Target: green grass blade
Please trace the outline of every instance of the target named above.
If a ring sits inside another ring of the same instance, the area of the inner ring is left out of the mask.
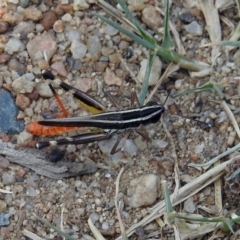
[[[232,180],[240,175],[240,168],[238,169],[229,176],[226,180],[227,181],[228,181]],[[240,218],[239,219],[240,221]]]
[[[230,232],[234,234],[234,231],[232,227],[233,225],[233,224],[232,220],[228,218],[226,218],[223,222],[222,230],[225,232],[227,232],[232,231]]]
[[[192,60],[184,56],[179,54],[176,52],[172,50],[169,50],[165,48],[158,46],[156,50],[157,51],[157,55],[161,57],[166,60],[170,61],[176,64],[185,69],[187,69],[191,71],[200,71],[205,69],[209,67],[207,67],[199,64]]]
[[[229,46],[240,47],[240,41],[222,41],[221,40],[220,45],[226,46]]]
[[[169,2],[168,0],[164,0],[165,13],[164,20],[164,32],[163,41],[161,45],[161,47],[163,47],[167,49],[174,49],[174,44],[170,35],[169,26]]]
[[[58,228],[52,225],[47,221],[46,220],[39,217],[38,218],[39,220],[48,227],[53,229],[53,230],[57,232],[62,236],[68,239],[69,240],[78,240],[74,238],[69,235]]]
[[[184,95],[192,93],[197,93],[205,91],[214,90],[218,93],[221,98],[223,95],[222,91],[221,90],[221,89],[217,83],[213,82],[209,82],[200,87],[184,90],[176,94],[174,97],[178,97]]]
[[[170,197],[169,190],[167,184],[167,183],[165,180],[161,182],[162,186],[162,189],[165,202],[167,213],[168,215],[172,213],[173,211],[172,205]]]
[[[140,104],[143,105],[146,98],[147,92],[148,92],[149,80],[150,76],[153,63],[156,56],[156,52],[152,53],[150,50],[147,64],[146,72],[145,73],[143,82],[140,93],[138,97],[139,101]]]
[[[164,59],[174,63],[178,65],[183,68],[187,69],[191,71],[200,71],[208,68],[210,68],[203,65],[197,63],[184,56],[179,54],[176,52],[162,47],[158,45],[154,38],[147,33],[146,31],[141,28],[135,28],[140,31],[140,35],[142,35],[142,38],[135,34],[125,29],[118,24],[98,14],[94,14],[103,21],[107,23],[133,40],[139,44],[140,44],[145,47],[149,50],[156,51],[156,55]],[[125,6],[124,9],[126,9]]]
[[[134,17],[128,8],[126,2],[123,0],[118,0],[118,2],[123,10],[126,14],[127,18],[135,25],[137,32],[138,30],[139,35],[141,35],[143,39],[147,40],[149,42],[154,45],[157,45],[157,43],[155,39],[144,29],[142,27],[138,20]]]
[[[177,214],[179,215],[176,215],[176,219],[177,218],[189,221],[204,222],[223,222],[224,220],[224,218],[223,217],[209,218],[204,218],[206,217],[200,218],[194,217],[182,216],[181,214]]]
[[[103,21],[107,23],[130,38],[141,45],[142,45],[148,49],[154,50],[155,46],[151,43],[145,40],[133,33],[125,29],[118,24],[100,15],[96,13],[95,15]]]

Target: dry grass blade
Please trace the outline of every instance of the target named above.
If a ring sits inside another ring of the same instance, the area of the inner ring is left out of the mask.
[[[92,232],[96,239],[97,240],[106,240],[99,231],[94,225],[91,219],[89,217],[88,222],[88,224]]]
[[[217,209],[218,212],[220,213],[222,210],[223,209],[222,204],[222,181],[220,177],[219,179],[218,179],[214,182],[215,198],[215,205]],[[214,166],[216,167],[217,166],[221,163],[219,162],[220,161],[216,162]]]
[[[45,239],[40,237],[26,229],[23,229],[22,231],[23,235],[29,238],[29,239],[38,240],[45,240]]]
[[[205,1],[200,0],[199,2],[198,0],[201,9],[204,15],[206,22],[207,28],[206,28],[208,32],[212,43],[219,42],[220,42],[222,38],[221,33],[221,28],[219,16],[218,11],[214,5],[214,3],[213,1],[203,0]],[[216,45],[212,47],[211,64],[215,66],[215,62],[220,53],[220,47]]]
[[[203,164],[188,164],[188,166],[193,167],[194,167],[199,170],[204,169],[206,170],[207,169],[213,164],[217,162],[220,159],[234,152],[239,150],[240,148],[240,143],[233,147],[234,148],[229,149],[223,153],[214,158],[207,162]]]
[[[145,104],[149,102],[152,98],[157,90],[164,80],[170,76],[171,74],[179,69],[179,66],[176,65],[172,63],[171,62],[161,77],[158,81],[158,83],[157,83],[152,91],[148,97],[145,102]]]
[[[229,160],[223,163],[222,163],[218,166],[211,169],[197,178],[192,181],[179,189],[176,197],[175,195],[173,199],[173,194],[171,195],[172,205],[175,206],[180,203],[181,203],[191,196],[192,196],[197,193],[210,184],[211,184],[217,179],[221,177],[225,172],[226,167],[233,161],[236,157],[234,158]],[[145,226],[145,225],[162,216],[165,212],[166,211],[165,206],[165,202],[164,200],[155,206],[155,207],[152,212],[138,223],[129,228],[126,232],[127,232],[128,236],[134,233],[136,228],[140,226]],[[119,240],[122,238],[116,238]]]
[[[121,231],[122,237],[122,239],[127,239],[125,230],[124,225],[122,221],[121,216],[118,205],[118,201],[119,185],[121,176],[124,170],[124,168],[121,168],[121,169],[118,175],[116,182],[116,190],[115,199],[114,199],[117,215],[117,216],[119,223]]]
[[[175,187],[174,191],[173,196],[175,195],[176,196],[179,189],[180,183],[179,185],[180,181],[180,176],[179,172],[178,161],[177,157],[176,150],[175,146],[174,141],[164,122],[161,118],[161,122],[163,126],[164,130],[166,133],[170,141],[172,150],[172,154],[174,159],[174,165],[175,181]]]
[[[239,138],[240,138],[240,130],[237,122],[236,119],[228,105],[225,101],[222,101],[221,104],[223,108],[227,114],[232,123],[233,126]]]

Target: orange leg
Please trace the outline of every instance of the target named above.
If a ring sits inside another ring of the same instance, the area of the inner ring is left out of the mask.
[[[34,135],[41,136],[50,136],[59,135],[68,132],[75,131],[80,128],[78,127],[57,127],[51,126],[51,127],[38,124],[38,122],[32,122],[26,126],[26,131]],[[68,115],[68,113],[62,102],[54,89],[50,83],[49,85],[50,89],[51,89],[56,100],[62,112],[55,117],[60,118],[67,117]]]

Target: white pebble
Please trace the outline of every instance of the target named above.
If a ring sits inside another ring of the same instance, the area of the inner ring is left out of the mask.
[[[177,89],[181,89],[182,85],[183,79],[178,79],[180,80],[176,80],[175,83],[175,88]]]
[[[104,221],[102,224],[102,229],[104,230],[108,230],[109,228],[109,224],[108,223]]]
[[[93,212],[93,214],[92,212],[89,218],[92,220],[93,224],[94,223],[99,220],[99,215],[97,213]]]
[[[72,18],[72,16],[68,13],[62,16],[62,21],[67,22],[71,22]]]
[[[197,154],[203,152],[204,147],[204,143],[200,144],[195,146],[195,153]]]
[[[20,144],[24,144],[28,142],[32,141],[33,137],[33,135],[29,133],[24,131],[25,132],[21,132],[18,136],[17,139],[17,143]]]
[[[151,70],[151,71],[149,79],[149,86],[153,86],[154,85],[158,82],[161,72],[162,67],[162,63],[159,58],[160,57],[155,57]],[[145,74],[147,65],[147,59],[143,59],[140,64],[141,66],[137,77],[140,82],[142,83],[144,79]]]
[[[25,45],[17,38],[13,37],[12,38],[11,37],[7,43],[6,43],[5,47],[5,51],[9,54],[11,55],[16,52],[20,52],[24,50],[25,49]]]
[[[193,213],[196,209],[195,205],[193,201],[193,198],[191,197],[187,199],[184,203],[184,210],[189,213]]]

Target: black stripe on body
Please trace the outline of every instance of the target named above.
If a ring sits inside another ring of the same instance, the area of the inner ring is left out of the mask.
[[[42,125],[49,126],[63,126],[76,127],[80,126],[93,127],[105,129],[119,129],[136,128],[141,125],[145,125],[158,122],[162,114],[165,110],[164,108],[156,103],[151,103],[151,105],[147,105],[140,108],[118,111],[102,113],[94,115],[79,117],[72,118],[50,119],[37,122]]]

